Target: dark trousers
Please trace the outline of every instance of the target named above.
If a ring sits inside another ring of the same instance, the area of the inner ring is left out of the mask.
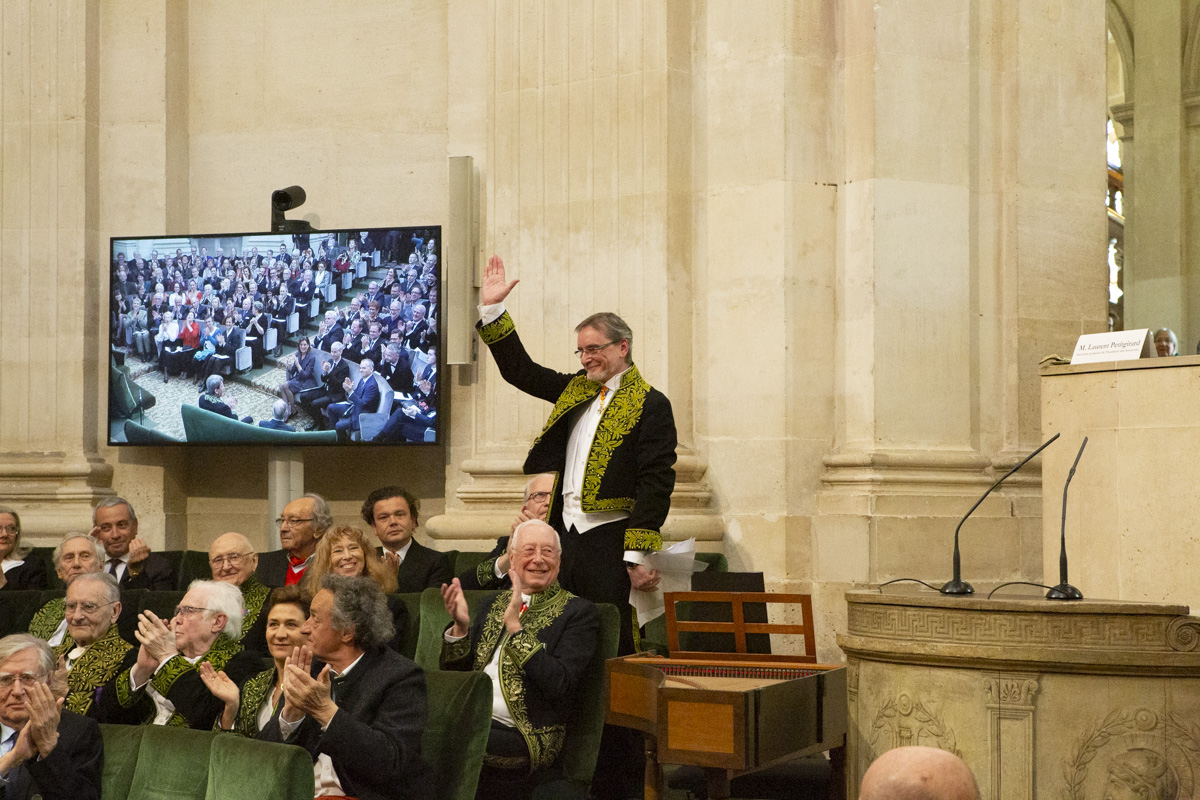
[[[486,750],[487,757],[481,770],[475,800],[518,800],[529,797],[537,783],[537,776],[531,776],[529,770],[529,752],[524,738],[517,729],[492,720]]]
[[[568,591],[596,602],[612,603],[618,610],[620,615],[618,655],[635,653],[632,608],[629,604],[630,582],[624,562],[624,536],[627,523],[622,520],[596,527],[582,534],[573,529],[561,534],[563,550],[559,581]],[[641,797],[643,788],[644,760],[643,735],[634,729],[605,724],[592,787],[594,796],[603,800]]]

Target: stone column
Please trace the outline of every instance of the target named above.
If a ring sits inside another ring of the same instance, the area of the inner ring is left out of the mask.
[[[483,226],[481,264],[492,251],[503,255],[512,275],[522,281],[506,302],[532,358],[561,372],[578,370],[573,325],[596,310],[612,310],[623,316],[635,330],[634,357],[644,377],[672,400],[681,441],[676,496],[664,534],[670,538],[720,539],[721,527],[706,511],[709,496],[703,459],[692,451],[692,309],[690,219],[690,7],[670,0],[612,0],[583,4],[560,0],[470,2],[485,29],[455,16],[454,28],[480,51],[454,46],[450,58],[465,74],[488,78],[483,97],[466,85],[467,97],[451,106],[451,141],[461,143],[480,169]],[[455,411],[456,430],[472,430],[469,446],[452,448],[446,514],[428,521],[434,538],[460,540],[464,549],[505,533],[521,502],[523,456],[549,413],[549,404],[522,395],[502,381],[489,355],[481,348],[473,390],[454,395],[470,405],[469,421]],[[483,136],[464,127],[482,121]]]
[[[929,2],[847,0],[844,22],[844,179],[838,202],[836,415],[814,525],[814,568],[823,598],[833,607],[836,585],[914,576],[938,585],[950,578],[952,535],[959,518],[992,481],[1039,443],[1037,362],[1045,354],[1069,352],[1078,334],[1105,328],[1103,172],[1104,14],[1102,3],[1063,5],[1048,0]],[[979,509],[963,531],[963,578],[980,589],[1007,580],[1040,578],[1038,467],[1033,463]]]
[[[29,541],[51,545],[65,530],[90,528],[90,506],[110,489],[112,470],[97,454],[97,433],[106,403],[98,372],[107,362],[98,360],[91,344],[106,335],[106,327],[96,314],[96,298],[107,293],[105,259],[97,238],[98,1],[80,0],[46,3],[35,0],[11,0],[0,9],[0,138],[0,410],[0,501],[19,508]]]

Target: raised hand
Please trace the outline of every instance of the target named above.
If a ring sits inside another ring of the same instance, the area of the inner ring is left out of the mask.
[[[460,637],[467,635],[469,628],[469,609],[459,579],[454,577],[449,584],[442,584],[441,591],[446,610],[454,621],[454,625],[450,632],[452,636]]]
[[[217,672],[209,662],[203,662],[200,666],[199,672],[202,680],[213,696],[222,701],[224,706],[221,722],[221,727],[226,730],[232,729],[235,725],[240,699],[240,693],[237,686],[224,671]]]
[[[489,260],[480,290],[480,305],[488,305],[503,302],[519,281],[519,279],[507,281],[504,263],[498,255],[492,255]]]
[[[130,543],[129,547],[130,565],[138,564],[146,560],[151,552],[150,548],[144,541],[139,538],[134,538]]]
[[[523,601],[523,588],[517,569],[510,569],[508,573],[509,577],[512,582],[512,593],[509,603],[504,612],[503,619],[507,630],[510,634],[514,634],[521,630],[520,614]]]
[[[55,697],[49,685],[41,682],[36,682],[25,688],[26,698],[25,702],[29,715],[29,719],[25,727],[29,734],[31,744],[42,758],[47,757],[55,748],[59,739],[58,729],[63,699]]]

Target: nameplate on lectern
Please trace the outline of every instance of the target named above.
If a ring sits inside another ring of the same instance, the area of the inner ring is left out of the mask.
[[[1070,364],[1094,363],[1098,362],[1132,360],[1143,358],[1158,357],[1150,329],[1137,329],[1126,331],[1120,331],[1081,335],[1078,340]]]

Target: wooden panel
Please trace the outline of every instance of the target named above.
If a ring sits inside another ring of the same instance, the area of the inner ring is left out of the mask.
[[[659,692],[658,710],[660,725],[658,755],[660,763],[685,763],[730,769],[745,769],[749,747],[747,737],[753,735],[747,724],[748,695],[741,692],[708,691],[699,689],[663,687]]]
[[[674,701],[668,701],[666,705],[667,730],[667,747],[676,751],[694,751],[733,755],[735,751],[734,708],[727,704]]]

